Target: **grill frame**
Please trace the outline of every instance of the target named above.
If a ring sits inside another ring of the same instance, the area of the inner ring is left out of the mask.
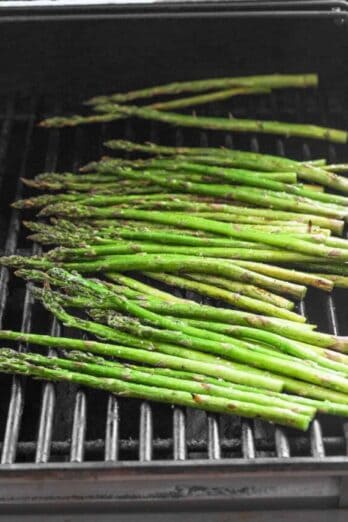
[[[20,411],[23,400],[21,380],[15,379],[12,390],[13,422],[8,422],[8,431],[2,450],[2,464],[0,468],[0,512],[15,512],[26,509],[42,511],[53,505],[62,510],[69,508],[87,511],[91,505],[95,510],[116,509],[137,512],[145,509],[159,510],[171,505],[180,511],[185,509],[202,510],[208,507],[216,509],[281,509],[318,508],[346,508],[348,503],[348,456],[332,457],[324,455],[320,422],[313,423],[310,434],[309,446],[312,457],[289,457],[289,442],[282,428],[275,429],[275,446],[277,457],[267,458],[257,455],[251,424],[243,420],[240,445],[244,458],[220,458],[224,446],[219,436],[219,426],[215,416],[208,415],[207,441],[190,439],[197,448],[207,448],[207,459],[186,459],[189,448],[185,443],[185,425],[183,410],[176,407],[173,416],[173,442],[173,460],[152,459],[152,452],[161,441],[153,440],[151,407],[146,403],[141,404],[139,446],[135,446],[140,461],[118,460],[119,445],[126,445],[119,432],[119,400],[110,400],[108,407],[106,439],[107,462],[83,462],[88,445],[85,439],[86,417],[86,397],[82,389],[78,391],[75,401],[70,448],[70,462],[49,462],[53,426],[52,415],[56,398],[54,385],[44,384],[43,395],[46,406],[40,419],[38,441],[35,450],[35,462],[15,463],[20,418],[16,412]],[[42,81],[40,91],[53,96],[54,102],[47,103],[47,111],[58,110],[62,100],[67,108],[75,106],[76,99],[82,99],[90,93],[111,89],[114,84],[126,89],[145,85],[144,72],[131,74],[115,83],[115,70],[105,81],[110,63],[109,56],[102,57],[101,51],[107,39],[115,49],[120,45],[115,30],[129,14],[116,11],[98,22],[94,57],[102,62],[96,69],[105,71],[102,77],[83,86],[77,73],[68,79],[75,64],[79,73],[88,65],[88,58],[79,59],[79,52],[92,33],[90,14],[70,13],[66,29],[50,15],[37,20],[29,16],[25,23],[19,18],[1,19],[0,49],[8,47],[4,40],[10,36],[10,60],[0,60],[7,77],[0,90],[6,94],[22,79],[23,91],[30,94]],[[331,50],[325,52],[319,71],[325,78],[323,93],[336,76],[335,65],[339,60],[338,47],[343,56],[345,45],[348,49],[346,13],[316,12],[306,22],[303,13],[291,12],[291,23],[286,13],[225,12],[226,4],[218,9],[214,3],[214,11],[183,13],[173,7],[169,12],[159,13],[154,9],[141,14],[134,13],[135,28],[127,22],[134,38],[137,24],[150,20],[152,27],[157,27],[159,36],[164,36],[165,28],[161,27],[161,22],[187,17],[197,23],[200,19],[211,28],[217,22],[226,31],[237,27],[241,19],[252,22],[253,27],[260,23],[264,30],[276,25],[274,34],[267,37],[263,52],[273,48],[286,18],[293,28],[300,22],[301,49],[305,48],[305,27],[314,28],[313,44],[300,59],[300,69],[306,71],[317,50],[323,49],[319,29],[325,26],[328,35],[337,36]],[[0,131],[0,168],[5,160],[7,149],[10,145],[6,140],[13,124],[22,121],[27,125],[25,141],[27,147],[21,160],[20,173],[25,174],[26,160],[31,148],[30,133],[33,128],[37,101],[34,97],[29,111],[15,111],[11,103],[5,105],[5,118]],[[60,131],[52,130],[49,134],[45,165],[46,169],[55,168]],[[16,232],[19,226],[20,214],[12,209],[5,251],[12,253],[16,247]],[[280,69],[281,52],[268,59],[265,69],[293,70],[294,64],[290,49],[284,48],[286,58]],[[71,35],[79,15],[86,31],[69,55],[64,36]],[[252,72],[254,63],[244,63],[251,48],[240,47],[242,57],[233,66],[232,75]],[[6,269],[0,269],[0,316],[4,312],[8,274]],[[28,313],[24,313],[22,328],[31,328],[31,297],[26,291],[24,302]],[[32,34],[34,43],[25,58],[32,60],[32,69],[20,55],[21,46]],[[333,299],[329,298],[329,326],[332,332],[338,331]],[[38,48],[39,39],[35,36],[38,26],[46,35],[51,31],[47,47],[43,51]],[[140,52],[131,66],[142,61],[141,45],[146,43],[146,30],[135,45]],[[348,431],[346,423],[339,445],[347,455]],[[227,59],[219,56],[214,66],[219,72],[227,66]],[[153,141],[158,137],[156,126],[149,124],[147,128]],[[204,62],[200,76],[209,76],[212,65]],[[347,66],[342,66],[338,78],[347,83]],[[125,123],[123,135],[132,138],[132,125]],[[263,427],[256,424],[254,434],[266,439]],[[169,67],[161,72],[160,81],[169,81]],[[211,57],[215,49],[207,42],[203,49]],[[189,24],[185,23],[184,40],[189,43]],[[19,25],[23,29],[17,48],[15,44]],[[250,147],[255,150],[259,141],[251,136]],[[282,155],[284,143],[278,139],[277,152]],[[174,137],[177,142],[185,141],[179,130]],[[56,55],[57,59],[56,72],[49,63]],[[59,50],[55,50],[52,43],[56,37],[60,42]],[[192,56],[182,66],[183,78]],[[155,42],[151,40],[149,54],[157,52],[153,47]],[[310,155],[310,147],[302,149],[303,156]],[[203,146],[207,137],[203,132],[199,139]],[[157,67],[164,63],[165,56],[160,56]],[[47,74],[47,83],[43,79],[40,68]],[[200,73],[193,65],[193,78]],[[124,73],[126,64],[121,59],[120,66]],[[175,42],[165,44],[166,52]],[[64,56],[70,58],[65,66],[62,60]],[[44,59],[40,66],[36,64],[35,59]],[[233,445],[233,436],[225,443]],[[73,162],[79,163],[78,152]],[[59,327],[53,322],[52,332]],[[22,189],[18,182],[18,198]],[[233,37],[239,42],[242,34]],[[256,39],[261,38],[261,27]],[[220,39],[226,40],[225,32]],[[102,127],[101,135],[107,131]]]

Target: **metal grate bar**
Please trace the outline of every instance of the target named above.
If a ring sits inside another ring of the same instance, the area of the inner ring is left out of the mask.
[[[140,408],[140,416],[139,439],[139,459],[141,462],[152,461],[153,443],[153,417],[151,408],[147,402],[142,402]]]
[[[105,461],[117,461],[119,458],[119,441],[120,417],[119,404],[115,395],[109,393],[107,404],[106,422],[105,431],[105,446],[104,457]],[[100,125],[99,143],[99,156],[101,156],[103,152],[103,144],[106,134],[106,125],[104,124]]]
[[[221,448],[219,430],[218,420],[216,416],[212,414],[207,414],[208,432],[208,459],[221,459]]]
[[[47,382],[43,386],[43,391],[39,423],[37,445],[35,459],[36,462],[48,462],[50,456],[52,436],[54,415],[56,401],[55,388],[55,384]],[[45,171],[53,171],[57,168],[60,137],[60,133],[59,129],[52,129],[49,134],[47,149],[44,166]],[[50,332],[51,335],[60,335],[61,328],[53,317]],[[56,351],[49,347],[48,354],[51,357],[56,355]],[[38,253],[42,251],[40,245],[34,245]],[[59,113],[59,107],[57,106],[54,111]]]
[[[71,443],[70,460],[72,462],[82,462],[84,457],[84,448],[86,428],[87,406],[85,393],[80,390],[76,394],[74,411],[73,424]]]
[[[246,428],[244,428],[246,432],[246,437],[253,437],[254,441],[254,449],[257,444],[257,441],[261,439],[272,437],[274,431],[269,424],[259,419],[255,419],[253,425],[254,429],[253,430]],[[260,151],[260,147],[259,140],[257,135],[251,135],[249,145],[249,147],[252,152],[259,153]],[[252,448],[249,442],[246,443],[250,445],[246,447],[247,453],[250,455],[249,458],[253,458],[256,457],[256,451],[253,452]],[[266,456],[266,452],[264,455],[261,451],[259,456]],[[249,101],[252,103],[252,100]]]
[[[244,458],[249,459],[254,459],[256,455],[255,448],[255,443],[253,433],[250,422],[243,419],[241,429],[241,437],[242,453]]]
[[[84,447],[87,422],[87,402],[85,393],[81,390],[79,390],[76,395],[75,400],[73,420],[70,460],[76,462],[82,462],[84,457]],[[74,170],[78,168],[80,164],[83,147],[83,130],[80,128],[76,128],[75,135],[74,157],[73,160],[72,169]]]
[[[325,456],[325,450],[321,427],[320,422],[316,419],[314,419],[311,424],[310,429],[310,439],[311,453],[313,457],[320,458]]]
[[[35,462],[40,463],[48,462],[50,456],[52,436],[55,405],[56,401],[55,386],[53,383],[48,382],[43,385],[43,393],[38,433],[37,446],[35,460]],[[59,336],[62,331],[55,318],[53,318],[51,330],[50,334],[53,336]],[[55,352],[51,348],[48,355],[53,356]]]
[[[323,438],[322,433],[322,429],[319,420],[315,419],[311,422],[310,431],[310,443],[311,453],[313,457],[321,458],[325,456],[325,450]],[[309,160],[313,158],[311,152],[310,147],[307,143],[303,143],[302,147],[303,153],[303,160]],[[303,311],[305,315],[305,310],[303,310]]]
[[[174,460],[184,460],[187,458],[186,439],[186,423],[185,414],[183,409],[178,407],[174,407],[173,412],[173,456]]]
[[[310,440],[310,447],[311,455],[315,457],[321,457],[325,455],[324,443],[320,423],[316,418],[312,423],[310,427],[310,434],[309,432]],[[306,314],[305,304],[303,300],[299,304],[299,310],[301,314],[305,316]]]
[[[20,426],[24,404],[24,399],[25,395],[24,391],[25,383],[25,379],[15,376],[14,375],[13,379],[10,403],[8,413],[2,456],[2,463],[10,464],[14,462],[16,457],[16,448],[19,434]],[[29,331],[32,317],[32,309],[33,299],[28,290],[26,290],[23,311],[23,316],[22,320],[21,331]],[[21,345],[18,349],[23,349]]]
[[[290,456],[290,447],[288,438],[285,433],[285,431],[281,428],[276,426],[275,431],[275,441],[276,453],[278,457],[287,458],[291,457]]]
[[[115,396],[110,394],[108,398],[107,413],[106,427],[105,434],[105,461],[117,461],[119,456],[119,426],[120,422],[118,401]]]
[[[16,457],[16,447],[19,433],[24,401],[23,379],[14,376],[12,383],[11,395],[8,412],[1,459],[2,464],[9,464],[14,462]],[[31,117],[28,121],[24,144],[22,160],[16,190],[16,198],[20,198],[23,192],[23,187],[20,178],[25,175],[27,161],[30,147],[34,124],[34,117]],[[20,227],[20,213],[16,210],[12,210],[5,247],[5,251],[9,254],[15,252],[17,244]],[[0,322],[2,324],[3,314],[6,304],[9,280],[9,273],[7,268],[3,267],[0,274],[0,291],[1,295]],[[29,331],[31,322],[31,312],[32,300],[27,288],[26,287],[21,328],[22,331]],[[34,109],[36,103],[33,99],[31,104]],[[11,102],[11,113],[13,106],[13,102]],[[4,144],[3,151],[7,148]],[[9,138],[8,132],[5,137]]]

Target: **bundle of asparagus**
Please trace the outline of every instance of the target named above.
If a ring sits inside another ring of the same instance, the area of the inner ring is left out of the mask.
[[[83,166],[78,172],[42,173],[24,184],[47,193],[14,202],[15,209],[39,209],[38,216],[51,221],[25,221],[32,240],[55,248],[33,257],[13,256],[0,258],[0,264],[17,268],[17,275],[34,284],[32,294],[64,324],[97,337],[98,341],[6,331],[0,331],[0,339],[37,344],[62,350],[57,358],[5,349],[0,349],[0,371],[27,375],[48,380],[69,381],[128,396],[178,404],[212,411],[260,418],[305,430],[317,411],[346,416],[348,412],[348,339],[318,332],[295,309],[295,302],[305,297],[308,285],[329,292],[336,286],[348,287],[348,241],[341,237],[348,211],[348,182],[344,175],[347,164],[329,165],[322,159],[304,163],[285,158],[220,148],[179,148],[117,140],[106,142],[108,149],[128,152],[128,159],[107,156]],[[106,112],[93,116],[46,120],[45,125],[66,125],[111,120],[131,114],[184,124],[193,117],[167,114],[163,111],[243,94],[255,94],[276,88],[315,85],[316,76],[272,76],[181,83],[90,100],[89,105]],[[276,132],[346,141],[346,132],[287,124],[253,122],[226,120],[217,129],[232,121],[230,128]],[[146,108],[122,107],[111,105],[164,94],[168,95],[191,91],[205,94],[158,103]],[[205,305],[170,293],[179,288],[220,301],[219,306]],[[210,124],[194,116],[197,126]],[[80,274],[99,275],[97,280]]]
[[[295,75],[284,75],[274,74],[270,75],[224,78],[219,78],[204,80],[180,82],[152,87],[125,93],[118,93],[107,96],[98,96],[87,101],[86,105],[91,106],[96,113],[89,115],[75,115],[68,117],[55,117],[44,120],[41,125],[45,127],[58,127],[107,122],[129,117],[134,117],[163,122],[179,126],[227,131],[252,132],[321,139],[345,144],[348,140],[348,135],[346,131],[322,127],[315,125],[256,120],[250,119],[239,119],[232,117],[207,117],[174,113],[169,111],[195,106],[228,99],[237,96],[266,94],[278,89],[298,87],[302,88],[318,86],[318,78],[316,74]],[[176,98],[165,101],[156,102],[141,107],[123,104],[137,100],[145,100],[160,96],[175,96],[182,93],[204,93],[182,98]]]

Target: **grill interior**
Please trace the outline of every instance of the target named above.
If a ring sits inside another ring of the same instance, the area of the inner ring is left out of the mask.
[[[0,375],[0,447],[2,464],[18,463],[132,461],[144,462],[160,460],[169,463],[175,461],[205,459],[209,460],[270,458],[276,461],[281,457],[290,460],[299,457],[325,458],[331,456],[346,456],[348,449],[348,423],[339,418],[323,416],[314,421],[308,433],[276,427],[258,420],[250,421],[231,416],[218,416],[192,410],[114,397],[106,393],[79,388],[65,383],[58,385]],[[237,135],[177,129],[155,123],[131,120],[74,129],[48,130],[38,128],[35,123],[48,114],[80,108],[65,100],[63,105],[58,98],[18,96],[1,99],[0,157],[0,248],[7,253],[38,252],[38,247],[27,241],[20,220],[31,215],[9,208],[10,201],[31,194],[19,181],[22,176],[31,177],[43,170],[70,170],[100,155],[103,151],[102,142],[112,137],[141,141],[150,140],[166,144],[206,146],[223,145],[228,147],[286,155],[304,160],[314,157],[326,157],[333,163],[348,159],[343,146],[294,139],[284,140],[273,136]],[[199,114],[209,115],[230,113],[237,117],[255,116],[266,119],[282,119],[292,121],[312,121],[344,128],[348,127],[348,100],[343,88],[332,87],[329,91],[283,91],[271,96],[244,97],[198,109]],[[66,335],[77,335],[74,331],[63,328],[38,304],[33,302],[28,288],[3,267],[0,272],[0,327]],[[331,295],[312,290],[298,308],[323,331],[348,335],[347,291],[337,290]],[[190,292],[187,297],[199,299]]]

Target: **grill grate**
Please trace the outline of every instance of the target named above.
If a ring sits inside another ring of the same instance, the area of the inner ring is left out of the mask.
[[[266,457],[276,460],[280,458],[312,457],[323,459],[330,456],[346,457],[348,449],[348,422],[323,415],[313,422],[308,434],[272,426],[257,420],[251,421],[229,416],[218,416],[197,411],[114,397],[102,392],[81,389],[69,384],[38,383],[31,380],[1,376],[0,433],[1,464],[21,463],[131,461],[146,463],[153,460],[178,461],[205,459],[214,461],[235,458],[248,461]],[[98,156],[102,149],[102,142],[109,137],[123,137],[127,139],[159,141],[172,144],[217,145],[267,152],[307,159],[316,156],[327,156],[333,163],[342,159],[343,149],[332,145],[280,139],[276,137],[248,135],[234,135],[175,129],[149,122],[122,121],[106,126],[46,131],[35,126],[36,120],[48,112],[58,112],[60,106],[47,100],[8,99],[1,104],[0,151],[0,182],[2,190],[0,197],[0,247],[9,254],[30,249],[37,254],[38,247],[27,242],[21,224],[22,214],[8,206],[11,201],[28,193],[19,180],[20,176],[32,176],[42,170],[67,170]],[[200,108],[202,114],[230,113],[242,117],[252,114],[264,118],[318,121],[347,128],[348,115],[342,113],[342,95],[338,92],[328,96],[322,92],[280,92],[269,98],[258,97]],[[29,286],[26,287],[5,268],[0,269],[0,323],[2,327],[66,334],[65,330],[32,300]],[[326,331],[346,334],[345,292],[336,290],[331,297],[310,289],[305,302],[299,304],[299,310]]]

